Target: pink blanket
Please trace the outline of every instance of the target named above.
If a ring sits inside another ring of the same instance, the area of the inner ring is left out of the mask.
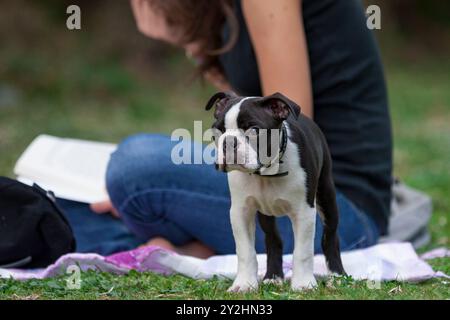
[[[0,269],[0,277],[21,280],[36,278],[40,279],[67,274],[73,269],[73,265],[81,271],[94,270],[119,274],[125,274],[131,270],[144,271],[150,271],[165,275],[178,273],[196,279],[206,279],[216,276],[228,278],[232,278],[236,275],[237,259],[235,255],[214,256],[205,260],[182,255],[157,247],[145,247],[104,257],[97,254],[89,254],[74,253],[63,256],[53,264],[44,269],[21,270],[17,269]],[[425,260],[440,257],[450,256],[450,251],[442,248],[426,253],[419,257],[410,243],[383,243],[369,248],[344,252],[342,256],[344,267],[349,275],[358,280],[366,279],[384,281],[392,280],[418,282],[437,277],[450,278],[442,272],[435,272]],[[324,257],[317,254],[314,259],[314,266],[315,274],[319,277],[326,277],[328,273],[326,267]],[[283,255],[285,274],[288,279],[291,274],[291,267],[292,255]],[[259,275],[263,275],[265,271],[265,261],[267,257],[263,254],[258,255]]]

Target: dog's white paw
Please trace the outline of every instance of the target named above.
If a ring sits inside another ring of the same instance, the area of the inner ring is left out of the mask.
[[[230,292],[239,293],[243,293],[252,291],[256,291],[258,288],[258,283],[257,279],[243,279],[245,280],[236,279],[233,283],[231,287],[226,291]]]
[[[277,278],[264,279],[263,282],[264,284],[268,284],[281,285],[283,284],[283,279],[279,277],[275,277]]]
[[[297,279],[292,279],[291,283],[291,287],[293,291],[301,291],[311,289],[313,289],[317,287],[317,282],[314,276],[303,276],[305,277],[300,277]]]

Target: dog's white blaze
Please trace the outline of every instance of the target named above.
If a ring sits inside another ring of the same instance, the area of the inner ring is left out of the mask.
[[[253,97],[247,97],[242,99],[228,110],[225,116],[225,129],[238,129],[237,121],[238,115],[239,115],[241,106],[244,101],[249,99]]]
[[[247,168],[251,170],[257,169],[258,165],[258,160],[257,151],[250,147],[248,143],[245,138],[245,134],[242,129],[238,128],[238,117],[240,113],[242,103],[247,100],[256,97],[246,97],[241,100],[230,108],[225,115],[224,120],[225,131],[219,140],[218,147],[219,153],[218,151],[219,160],[223,156],[222,151],[222,146],[225,140],[225,136],[232,136],[236,137],[238,142],[237,157],[237,163],[233,164],[227,162],[228,168],[233,168],[237,164],[242,165]]]

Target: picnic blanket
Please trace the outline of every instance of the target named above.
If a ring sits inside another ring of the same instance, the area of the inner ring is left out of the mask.
[[[140,272],[150,271],[164,275],[179,274],[196,279],[208,279],[214,276],[229,278],[234,278],[237,270],[237,255],[230,255],[214,256],[207,259],[200,259],[182,255],[154,246],[149,246],[115,254],[106,257],[96,254],[73,253],[62,256],[53,264],[44,269],[33,269],[29,270],[15,269],[0,269],[0,278],[13,278],[19,280],[48,278],[66,274],[75,266],[81,270],[95,270],[117,274],[125,274],[131,270],[136,270]],[[380,244],[364,249],[351,251],[342,253],[344,267],[349,275],[358,280],[373,280],[386,281],[393,280],[413,282],[418,282],[437,277],[450,278],[442,272],[435,272],[425,260],[440,257],[450,256],[450,251],[443,248],[428,252],[419,257],[410,243],[388,243]],[[314,260],[314,269],[317,277],[326,277],[328,273],[323,255],[315,255]],[[283,255],[283,265],[286,277],[290,278],[292,271],[292,254]],[[262,277],[265,271],[266,254],[261,254],[257,256],[259,268],[258,274]]]

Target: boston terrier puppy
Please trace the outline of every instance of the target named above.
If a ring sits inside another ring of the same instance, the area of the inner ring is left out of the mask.
[[[323,221],[322,247],[329,271],[341,275],[345,274],[341,259],[337,232],[338,214],[330,153],[324,135],[313,121],[300,113],[300,107],[288,98],[279,93],[264,97],[242,97],[230,92],[219,92],[212,96],[206,106],[206,111],[215,106],[213,129],[216,147],[216,169],[227,172],[231,198],[231,206],[230,213],[238,260],[237,276],[228,291],[241,292],[258,289],[255,243],[255,225],[256,215],[265,235],[265,242],[267,253],[267,271],[264,277],[265,281],[281,282],[284,276],[282,265],[282,241],[276,227],[276,217],[288,215],[292,223],[294,234],[293,270],[291,282],[292,289],[299,290],[315,287],[317,284],[313,274],[314,243],[316,212]]]

